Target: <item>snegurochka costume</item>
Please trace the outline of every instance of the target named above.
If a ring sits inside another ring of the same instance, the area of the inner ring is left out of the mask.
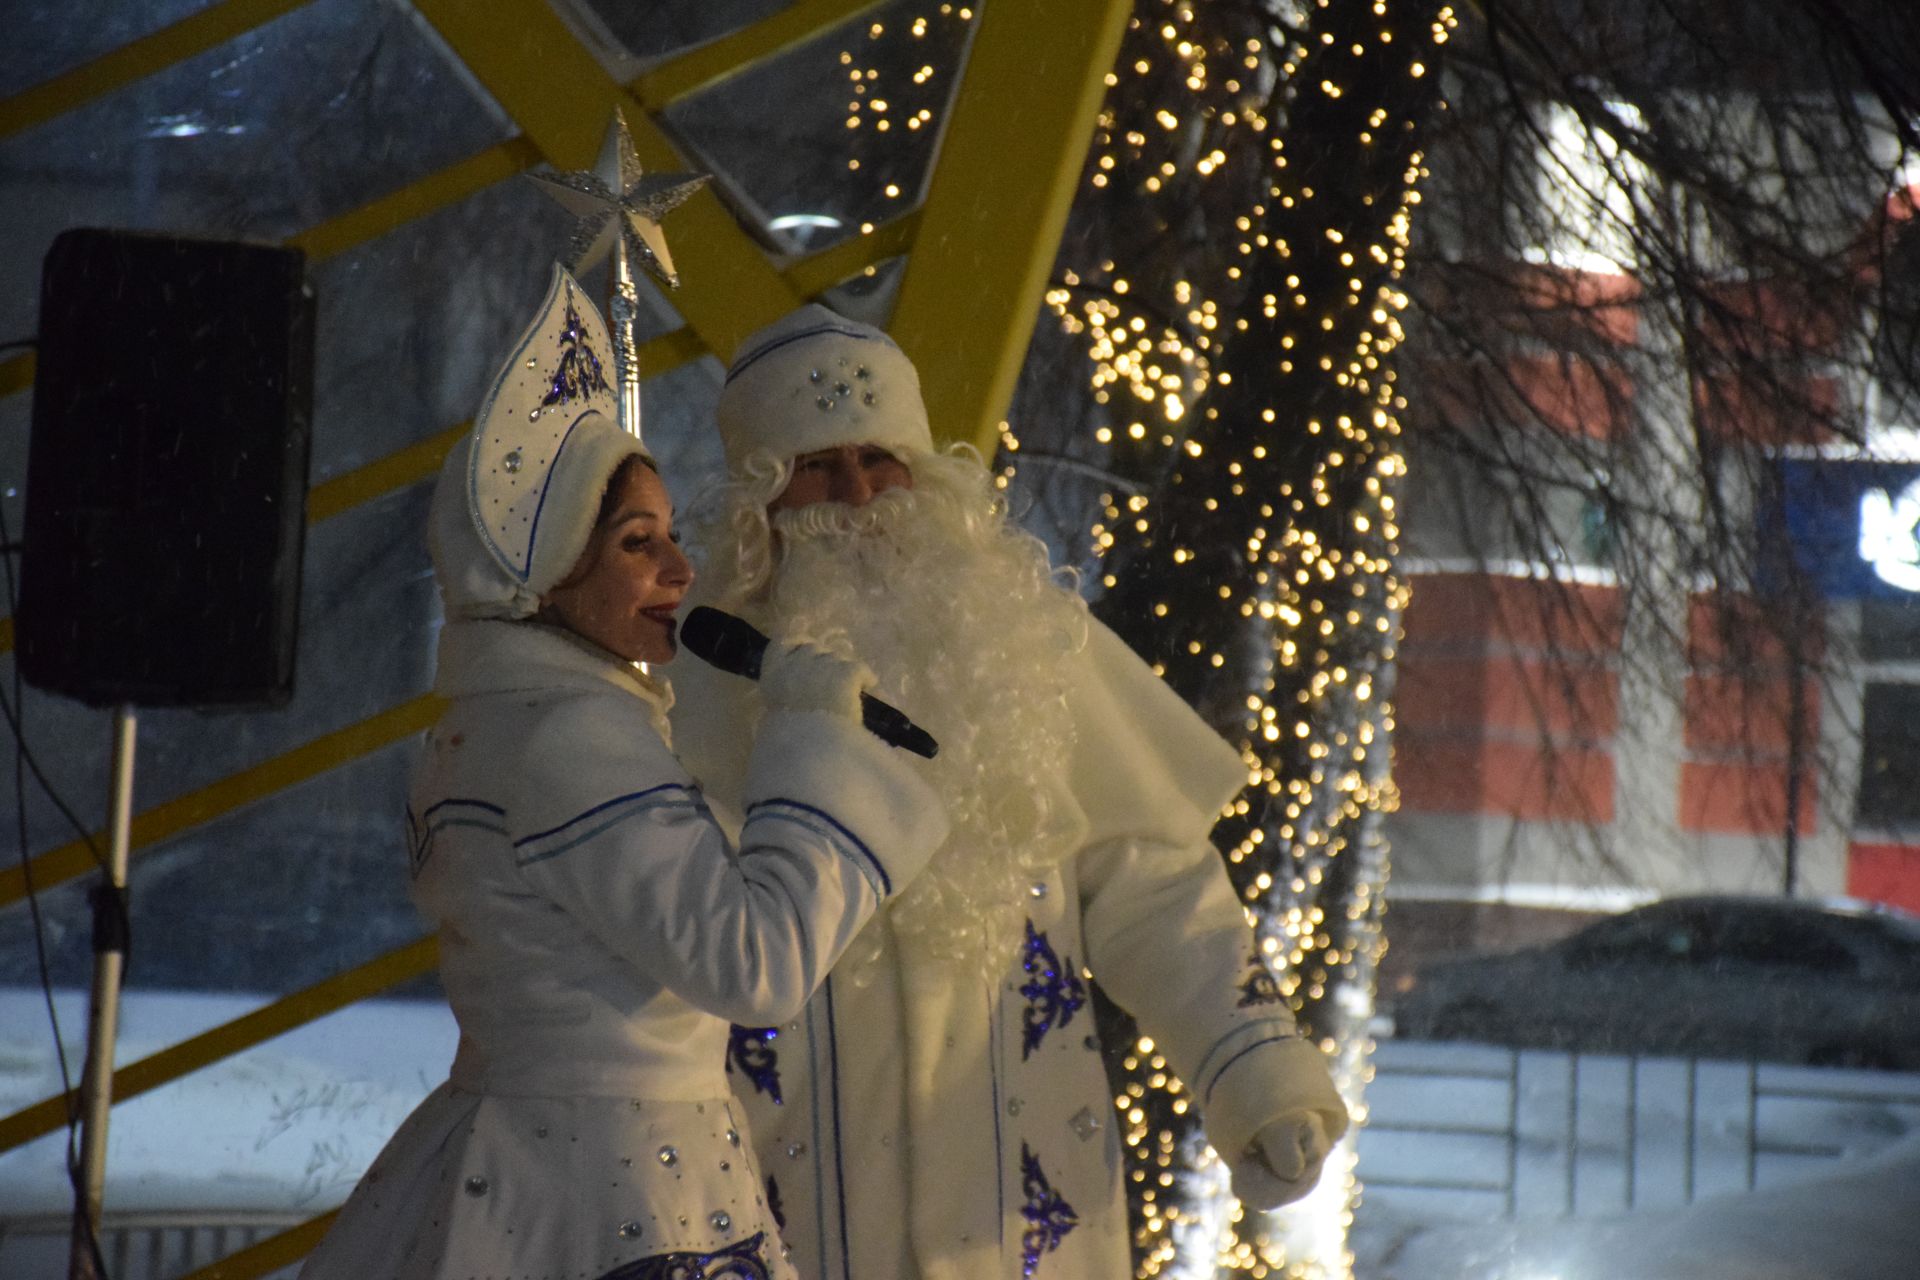
[[[462,1033],[449,1078],[411,1115],[370,1168],[302,1275],[314,1280],[456,1277],[793,1277],[768,1207],[746,1119],[730,1096],[724,1065],[730,1022],[776,1022],[793,1016],[863,921],[918,870],[947,829],[937,801],[906,760],[843,715],[807,710],[770,713],[753,749],[747,820],[734,847],[666,742],[667,690],[641,669],[566,631],[531,620],[541,595],[562,580],[586,548],[601,497],[617,465],[644,447],[615,424],[604,323],[570,276],[557,269],[545,303],[498,377],[473,433],[449,458],[434,495],[429,531],[446,613],[435,688],[449,702],[416,767],[408,810],[413,898],[439,931],[442,980]]]
[[[1090,619],[1088,645],[1066,661],[1075,739],[1063,791],[1048,802],[1074,825],[1073,853],[1027,888],[1027,926],[998,983],[963,979],[897,945],[882,910],[883,953],[858,982],[832,975],[796,1020],[736,1030],[730,1053],[737,1090],[752,1122],[798,1266],[813,1280],[1116,1280],[1131,1275],[1120,1141],[1082,966],[1133,1015],[1189,1088],[1242,1196],[1257,1175],[1248,1145],[1268,1123],[1312,1111],[1335,1140],[1348,1122],[1321,1052],[1299,1036],[1208,835],[1217,815],[1247,782],[1243,760],[1112,633]],[[718,413],[730,468],[755,451],[781,458],[848,444],[882,444],[908,463],[933,447],[916,371],[884,333],[816,306],[804,308],[749,339],[732,363]],[[718,800],[733,801],[743,779],[737,728],[751,716],[752,685],[687,663],[674,716],[685,761]],[[834,395],[841,370],[858,371],[861,395]]]

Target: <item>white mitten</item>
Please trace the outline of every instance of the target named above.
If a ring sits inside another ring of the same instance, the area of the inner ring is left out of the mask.
[[[1253,1209],[1270,1210],[1303,1197],[1316,1185],[1331,1147],[1324,1117],[1319,1111],[1297,1111],[1261,1127],[1241,1160],[1231,1162],[1233,1187],[1236,1198]]]
[[[759,687],[769,708],[792,711],[824,711],[859,721],[861,714],[860,693],[874,685],[877,677],[864,663],[840,657],[808,642],[788,643],[774,640],[763,655]]]

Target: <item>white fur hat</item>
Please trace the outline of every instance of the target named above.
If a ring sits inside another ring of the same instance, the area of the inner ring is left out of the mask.
[[[565,578],[587,546],[602,494],[615,469],[629,456],[646,454],[643,442],[617,425],[617,392],[607,377],[611,347],[604,322],[571,275],[557,266],[545,300],[494,380],[473,431],[454,448],[442,469],[429,518],[430,542],[448,616],[521,618],[535,612],[540,597]]]
[[[783,460],[805,453],[852,444],[875,444],[910,451],[931,452],[932,437],[915,367],[885,331],[845,318],[822,306],[809,303],[747,338],[731,365],[718,402],[717,417],[728,467],[736,471],[747,454],[758,452]]]

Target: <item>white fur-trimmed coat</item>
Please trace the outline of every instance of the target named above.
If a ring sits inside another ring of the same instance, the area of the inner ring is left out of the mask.
[[[749,811],[735,848],[664,741],[665,692],[633,668],[562,633],[528,622],[450,622],[442,638],[437,690],[451,700],[418,761],[409,804],[413,898],[439,930],[442,979],[462,1032],[450,1078],[409,1119],[375,1162],[302,1274],[314,1280],[520,1275],[591,1276],[653,1254],[718,1252],[763,1232],[774,1275],[788,1276],[743,1116],[733,1103],[723,1066],[731,1023],[790,1019],[872,911],[922,866],[947,829],[937,801],[910,762],[845,719],[817,712],[770,714],[760,730],[748,785]]]
[[[1076,736],[1067,782],[1078,831],[1074,854],[1028,887],[1026,934],[998,982],[955,982],[946,969],[917,965],[891,943],[863,982],[832,975],[798,1017],[760,1031],[735,1030],[730,1061],[797,1264],[809,1280],[1118,1280],[1131,1275],[1119,1137],[1086,986],[1088,975],[1132,1014],[1190,1089],[1212,1143],[1233,1168],[1263,1125],[1306,1107],[1345,1115],[1321,1053],[1297,1034],[1208,835],[1216,817],[1249,778],[1243,760],[1106,628],[1093,622],[1088,647],[1070,660],[1068,697]],[[675,671],[677,728],[684,759],[717,798],[740,793],[740,756],[726,726],[745,722],[751,686],[687,663]]]

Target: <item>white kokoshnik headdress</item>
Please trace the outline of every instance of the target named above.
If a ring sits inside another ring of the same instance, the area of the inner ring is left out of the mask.
[[[457,446],[444,466],[430,519],[435,562],[450,615],[521,618],[535,612],[540,597],[562,581],[585,550],[606,484],[625,457],[648,454],[640,437],[618,427],[618,391],[610,375],[611,342],[605,322],[571,273],[556,265],[544,302],[497,374],[470,435]]]
[[[706,175],[643,175],[626,123],[616,108],[594,170],[532,176],[577,218],[573,236],[574,267],[584,270],[612,250],[613,333],[569,270],[556,264],[545,299],[490,387],[473,431],[454,448],[442,470],[429,515],[430,543],[449,618],[524,618],[538,610],[540,598],[564,580],[585,550],[609,479],[625,459],[637,455],[651,460],[642,440],[639,369],[633,331],[637,297],[633,270],[636,259],[670,287],[678,283],[658,220],[705,184]]]
[[[809,303],[752,335],[743,343],[727,373],[716,411],[728,468],[737,471],[748,454],[761,453],[783,460],[802,454],[845,445],[871,444],[926,453],[934,447],[916,370],[906,355],[883,330],[846,318],[822,306]]]

